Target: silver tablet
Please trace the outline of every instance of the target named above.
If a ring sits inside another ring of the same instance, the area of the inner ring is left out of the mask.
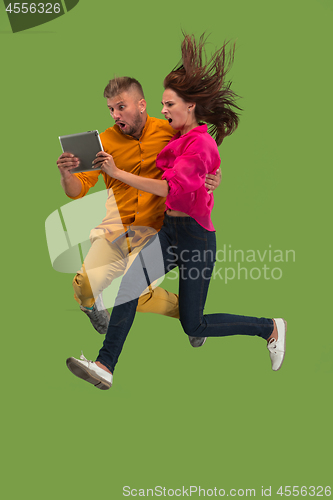
[[[63,152],[68,152],[73,154],[80,159],[79,166],[71,171],[72,173],[79,172],[98,170],[98,169],[92,167],[92,163],[95,158],[97,153],[103,150],[98,131],[94,130],[89,132],[60,136],[59,138]]]

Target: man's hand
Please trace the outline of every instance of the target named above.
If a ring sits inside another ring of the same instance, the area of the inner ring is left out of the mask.
[[[220,185],[222,177],[221,169],[219,168],[216,172],[215,174],[207,174],[206,177],[205,186],[208,191],[208,194],[210,194]]]
[[[68,179],[71,175],[71,169],[75,168],[79,166],[79,159],[72,154],[67,152],[65,152],[58,158],[57,163],[57,165],[59,170],[62,177],[63,178]]]
[[[82,187],[81,181],[73,174],[71,172],[72,169],[79,166],[79,159],[72,154],[67,152],[65,152],[58,158],[57,163],[58,168],[61,175],[61,184],[66,194],[71,197],[76,197],[81,193]]]
[[[117,173],[119,170],[116,166],[114,162],[113,157],[107,153],[103,151],[102,151],[98,153],[97,152],[96,158],[93,162],[93,167],[97,169],[100,169],[106,173],[111,177],[116,178]]]

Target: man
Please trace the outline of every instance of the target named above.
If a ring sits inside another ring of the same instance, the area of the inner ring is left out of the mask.
[[[78,166],[80,160],[69,153],[64,153],[58,158],[57,163],[61,176],[61,183],[66,195],[73,199],[77,199],[86,195],[90,188],[96,184],[99,175],[102,174],[109,196],[107,204],[107,215],[100,225],[92,231],[90,237],[92,244],[81,269],[74,278],[73,283],[76,301],[80,304],[80,308],[89,318],[94,328],[101,334],[106,334],[110,316],[103,304],[101,293],[115,278],[122,275],[133,258],[152,234],[162,227],[165,207],[163,198],[132,188],[109,176],[101,170],[72,174],[70,170]],[[123,77],[110,80],[104,91],[108,107],[115,124],[100,135],[104,151],[111,155],[118,167],[137,175],[154,179],[160,179],[162,174],[155,166],[156,156],[169,141],[175,132],[166,120],[154,118],[147,115],[144,94],[140,83],[133,78]],[[150,287],[140,296],[137,310],[141,312],[153,312],[171,317],[178,318],[178,296],[168,292],[160,287]],[[220,184],[221,174],[215,175],[208,175],[206,179],[206,188],[211,191]],[[204,344],[204,338],[188,337],[193,348]]]

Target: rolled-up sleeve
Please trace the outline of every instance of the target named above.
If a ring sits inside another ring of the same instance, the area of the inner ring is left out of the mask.
[[[162,176],[162,179],[167,181],[169,185],[169,192],[173,195],[180,193],[186,193],[195,191],[201,187],[205,182],[207,171],[207,165],[198,153],[192,154],[186,153],[176,158],[176,159],[172,168],[165,171]]]
[[[68,197],[72,199],[77,199],[81,198],[87,194],[90,188],[94,186],[97,182],[98,181],[98,177],[101,172],[100,170],[96,170],[98,171],[77,173],[73,174],[80,180],[82,186],[80,194],[74,197],[70,196]]]

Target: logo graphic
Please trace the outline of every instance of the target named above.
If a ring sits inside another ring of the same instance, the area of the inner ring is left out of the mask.
[[[66,204],[48,216],[45,223],[46,237],[49,254],[53,268],[58,272],[75,274],[81,267],[93,242],[107,234],[112,235],[109,244],[101,246],[97,244],[98,252],[97,259],[92,266],[86,262],[85,271],[95,298],[103,291],[103,301],[106,307],[113,307],[117,296],[123,274],[132,264],[143,245],[150,241],[151,245],[146,245],[140,258],[141,265],[137,269],[138,277],[147,274],[150,279],[154,273],[162,277],[153,284],[153,288],[162,282],[164,278],[164,263],[160,244],[158,239],[153,239],[157,232],[153,229],[148,227],[131,226],[128,230],[123,225],[112,189],[108,189],[92,194]],[[133,288],[130,292],[130,299],[138,298],[142,291],[137,292],[133,283]],[[117,248],[121,248],[121,253],[118,252]]]
[[[62,0],[47,2],[48,1],[38,2],[11,2],[4,0],[6,10],[13,33],[19,32],[25,30],[44,24],[54,19],[63,15],[75,7],[79,2],[79,0]]]

